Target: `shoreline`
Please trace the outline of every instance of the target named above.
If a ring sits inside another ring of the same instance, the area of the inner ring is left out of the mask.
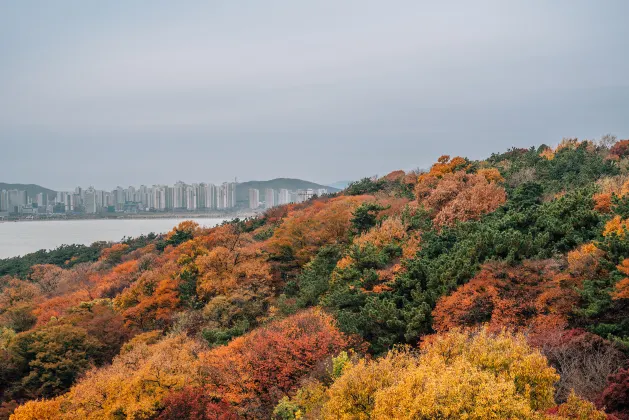
[[[249,212],[238,212],[234,213],[172,213],[150,214],[132,214],[105,216],[71,216],[49,217],[44,217],[5,219],[0,219],[0,223],[32,222],[39,221],[70,221],[93,220],[139,220],[162,219],[179,219],[183,220],[194,219],[230,219],[254,217],[263,213]]]

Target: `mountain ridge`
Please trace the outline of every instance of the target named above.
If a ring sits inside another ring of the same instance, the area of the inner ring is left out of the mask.
[[[340,191],[340,189],[317,183],[294,178],[275,178],[267,181],[261,181],[253,180],[239,183],[236,188],[236,202],[239,204],[245,204],[249,202],[248,193],[250,188],[258,189],[260,192],[260,200],[265,201],[265,189],[269,188],[277,190],[282,189],[294,190],[301,189],[306,189],[310,188],[315,189],[325,188],[331,193]]]
[[[12,183],[8,183],[0,182],[0,190],[14,190],[14,189],[27,191],[27,195],[30,197],[33,197],[40,193],[44,193],[50,195],[56,195],[56,191],[51,189],[46,188],[36,184],[28,184]]]

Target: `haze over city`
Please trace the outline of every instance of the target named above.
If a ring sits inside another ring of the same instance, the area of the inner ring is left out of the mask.
[[[0,7],[0,181],[38,184],[57,190],[68,190],[80,183],[107,190],[119,185],[170,183],[182,178],[193,182],[295,177],[324,184],[402,169],[426,167],[444,152],[476,158],[517,145],[556,144],[564,137],[597,138],[609,131],[623,139],[629,135],[629,61],[626,53],[628,2],[606,0],[604,9],[590,1],[531,1],[433,2],[321,1],[306,3],[281,0],[249,3],[188,1],[180,2],[1,2]]]

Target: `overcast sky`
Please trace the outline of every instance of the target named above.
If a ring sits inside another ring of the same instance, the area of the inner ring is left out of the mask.
[[[160,183],[263,179],[293,177],[326,183],[430,165],[440,154],[458,154],[477,159],[511,147],[558,143],[562,137],[597,138],[608,132],[629,138],[629,2],[625,0],[421,1],[316,0],[310,1],[65,1],[0,0],[0,181],[38,184],[55,189],[92,185],[98,188]]]

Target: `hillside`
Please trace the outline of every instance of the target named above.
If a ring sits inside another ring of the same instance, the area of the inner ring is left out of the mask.
[[[331,193],[339,191],[339,189],[311,182],[298,179],[286,178],[278,178],[266,181],[249,181],[238,184],[236,188],[236,202],[242,205],[248,205],[249,199],[248,193],[251,188],[260,190],[260,200],[265,201],[265,189],[269,188],[277,190],[282,189],[287,189],[292,191],[300,189],[315,189],[326,188]]]
[[[143,236],[115,244],[101,243],[86,247],[66,247],[1,261],[0,277],[0,419],[25,420],[48,419],[336,419],[595,419],[629,420],[629,139],[612,144],[572,139],[553,147],[513,148],[480,160],[444,155],[424,173],[395,171],[379,179],[363,178],[337,195],[273,208],[257,218],[232,221],[207,230],[188,220],[167,234]],[[297,188],[308,184],[292,184],[286,183],[247,185]]]
[[[34,184],[12,184],[4,183],[0,182],[0,190],[10,190],[14,189],[27,191],[28,197],[35,197],[37,194],[42,193],[48,194],[49,197],[56,195],[56,191],[51,190]]]

